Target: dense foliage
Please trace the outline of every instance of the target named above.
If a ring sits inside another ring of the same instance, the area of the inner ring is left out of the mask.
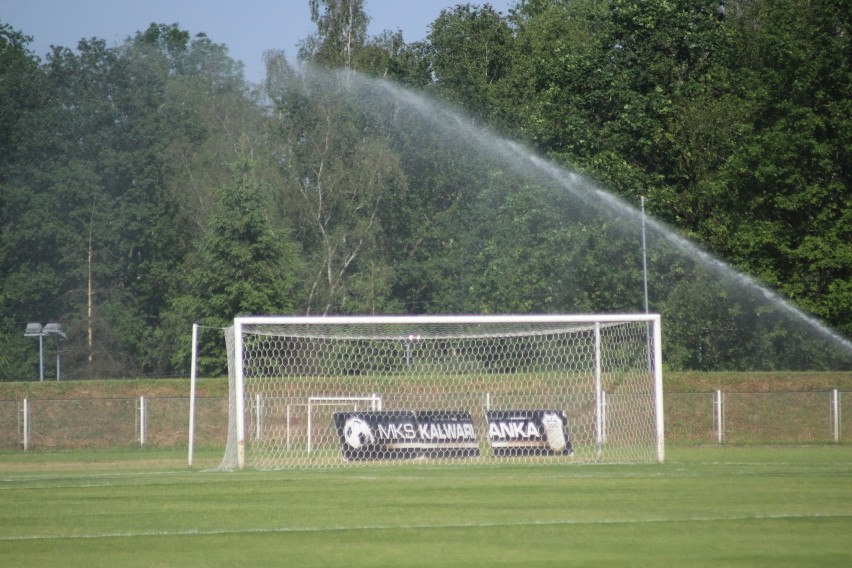
[[[61,348],[65,377],[171,375],[187,371],[190,323],[221,327],[238,314],[642,311],[642,252],[631,219],[574,198],[563,188],[567,173],[548,175],[512,164],[494,132],[522,142],[555,165],[581,172],[633,205],[646,195],[648,213],[843,334],[852,337],[852,214],[849,170],[852,129],[849,6],[840,0],[638,1],[624,0],[522,0],[506,15],[486,5],[462,4],[438,14],[425,41],[407,44],[399,31],[369,37],[363,0],[309,0],[316,33],[302,42],[297,67],[280,52],[268,51],[266,84],[250,85],[224,46],[171,25],[153,25],[113,47],[98,39],[83,40],[73,49],[58,46],[41,62],[28,48],[30,37],[0,23],[0,379],[37,377],[38,351],[22,331],[28,321],[62,321],[69,339],[46,349]],[[669,246],[664,228],[649,239],[650,308],[665,315],[667,366],[686,369],[815,368],[852,366],[848,351],[788,322],[787,313],[737,290],[737,280]],[[379,77],[444,103],[410,102],[409,92],[368,82],[363,75]],[[222,358],[212,358],[203,372],[221,372]]]

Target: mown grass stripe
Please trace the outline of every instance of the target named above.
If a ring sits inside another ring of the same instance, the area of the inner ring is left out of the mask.
[[[678,523],[705,523],[815,519],[852,519],[852,515],[820,514],[793,514],[755,515],[742,515],[710,517],[624,519],[562,519],[543,521],[530,520],[526,521],[428,524],[338,526],[318,527],[282,527],[199,529],[159,531],[127,531],[92,534],[64,535],[32,535],[0,536],[0,541],[22,541],[131,538],[146,537],[171,537],[228,535],[278,533],[311,533],[361,531],[388,531],[478,529],[524,527],[568,526],[621,525]]]

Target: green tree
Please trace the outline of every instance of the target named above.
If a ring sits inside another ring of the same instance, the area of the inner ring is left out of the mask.
[[[354,65],[357,70],[366,74],[392,80],[416,88],[424,88],[432,83],[430,60],[430,53],[427,45],[422,42],[411,44],[405,44],[401,31],[392,32],[386,31],[376,36],[368,39],[363,47],[356,55]]]
[[[30,130],[48,105],[45,90],[45,77],[36,58],[27,48],[32,39],[0,21],[0,341],[4,346],[0,358],[0,379],[32,377],[38,363],[37,350],[33,349],[32,340],[23,338],[23,326],[25,322],[58,317],[59,312],[52,290],[57,276],[34,257],[41,247],[38,224],[49,219],[49,215],[41,216],[38,200],[33,200],[26,186],[18,181],[21,170],[31,157]]]
[[[697,4],[685,1],[662,2],[529,0],[520,3],[507,18],[514,36],[509,71],[490,92],[506,127],[519,131],[545,153],[581,172],[587,172],[620,195],[638,201],[639,194],[650,196],[649,209],[710,249],[781,289],[798,303],[837,322],[849,322],[848,172],[844,129],[848,123],[848,69],[843,54],[848,52],[848,18],[834,1],[814,8],[795,1]],[[653,287],[657,307],[690,305],[689,294],[700,294],[704,287],[687,285],[696,277],[691,271],[659,265],[665,273]],[[617,280],[575,262],[571,269],[613,292],[586,304],[604,309],[624,304]],[[744,322],[758,307],[748,302],[731,300],[729,317]],[[619,248],[616,244],[603,248],[591,245],[585,252],[601,260]],[[579,223],[599,238],[613,239],[613,234],[593,224]],[[476,98],[447,82],[442,85],[458,100]],[[784,336],[782,319],[772,319],[777,327],[763,327],[769,337]],[[686,254],[667,244],[656,257],[670,259]],[[701,364],[725,366],[724,349],[715,357],[703,356]],[[483,266],[483,275],[502,265],[496,253]],[[730,351],[730,363],[759,360]],[[698,348],[696,342],[681,334],[684,349]],[[818,307],[830,288],[833,302]],[[487,229],[481,235],[486,243],[497,235]],[[695,297],[691,305],[701,305],[704,298]],[[776,354],[781,350],[753,344]],[[496,273],[508,274],[505,263]],[[786,57],[772,59],[781,50]],[[697,365],[698,358],[683,364]]]
[[[727,254],[743,267],[810,312],[816,313],[848,336],[852,336],[852,204],[849,169],[852,134],[852,72],[849,65],[850,41],[850,15],[846,2],[802,2],[794,0],[781,0],[738,4],[735,24],[740,66],[739,77],[746,86],[751,111],[748,131],[744,131],[739,150],[723,168],[729,212]]]
[[[311,19],[318,31],[301,42],[299,49],[299,59],[307,60],[328,68],[354,68],[354,62],[357,52],[364,46],[367,39],[367,27],[370,19],[365,12],[363,0],[309,0]]]
[[[274,142],[283,179],[281,199],[294,209],[289,213],[300,221],[295,237],[302,245],[310,271],[305,310],[310,313],[380,312],[386,302],[390,269],[383,251],[381,217],[388,195],[404,193],[406,182],[399,170],[398,156],[388,145],[383,123],[389,117],[377,99],[367,106],[369,84],[348,74],[306,70],[299,75],[280,57],[268,62],[269,92],[276,109],[277,122]]]
[[[256,177],[247,142],[244,137],[241,143],[239,159],[232,164],[232,182],[222,187],[218,194],[217,207],[197,248],[188,258],[184,266],[185,277],[179,293],[170,300],[170,309],[158,334],[161,345],[173,347],[162,350],[170,356],[169,364],[175,368],[186,370],[190,346],[180,338],[185,337],[192,322],[214,327],[225,327],[238,315],[250,315],[291,313],[300,305],[299,290],[300,261],[298,248],[291,238],[288,230],[274,228],[267,213],[272,195],[270,188],[262,186]],[[221,345],[211,345],[209,352],[220,352],[222,357],[209,359],[202,372],[223,373],[225,360]],[[204,339],[205,343],[214,344],[215,340],[207,334]]]
[[[198,94],[216,95],[243,92],[241,70],[202,35],[194,40],[175,26],[154,25],[115,48],[98,39],[81,41],[75,51],[59,47],[50,54],[45,64],[30,75],[32,81],[42,75],[39,112],[18,114],[21,126],[17,142],[21,158],[7,172],[3,194],[10,197],[5,214],[17,220],[18,229],[3,234],[2,250],[13,251],[6,259],[9,269],[3,273],[4,287],[15,291],[8,296],[9,314],[26,308],[25,318],[62,321],[69,332],[65,358],[68,377],[169,371],[151,364],[157,353],[154,332],[191,238],[194,199],[181,192],[177,178],[193,166],[183,159],[209,137],[210,114]],[[36,285],[24,285],[35,277]]]
[[[509,74],[511,65],[512,33],[506,20],[488,4],[481,7],[465,4],[442,11],[440,15],[432,24],[428,39],[433,51],[432,64],[437,89],[447,99],[463,106],[466,110],[487,121],[497,112],[496,96],[494,92],[497,84]]]

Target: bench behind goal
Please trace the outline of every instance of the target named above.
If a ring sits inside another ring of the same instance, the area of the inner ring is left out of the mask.
[[[262,469],[344,466],[369,463],[552,462],[579,463],[664,461],[661,340],[659,315],[617,315],[275,317],[239,317],[226,332],[230,381],[228,438],[222,469]]]

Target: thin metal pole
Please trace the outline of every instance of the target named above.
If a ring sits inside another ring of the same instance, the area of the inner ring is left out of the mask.
[[[645,314],[649,314],[648,283],[647,254],[646,235],[645,196],[641,196],[640,200],[641,206],[641,233],[642,247],[643,269],[644,305]],[[646,325],[647,349],[647,367],[650,372],[652,368],[651,329],[651,325],[649,321]]]
[[[44,381],[44,371],[43,348],[43,340],[44,336],[42,333],[39,337],[39,342],[40,364],[40,381]]]
[[[645,314],[649,313],[648,286],[647,258],[646,235],[645,210],[645,197],[641,196],[641,227],[642,245],[643,267],[644,297],[644,304]]]

